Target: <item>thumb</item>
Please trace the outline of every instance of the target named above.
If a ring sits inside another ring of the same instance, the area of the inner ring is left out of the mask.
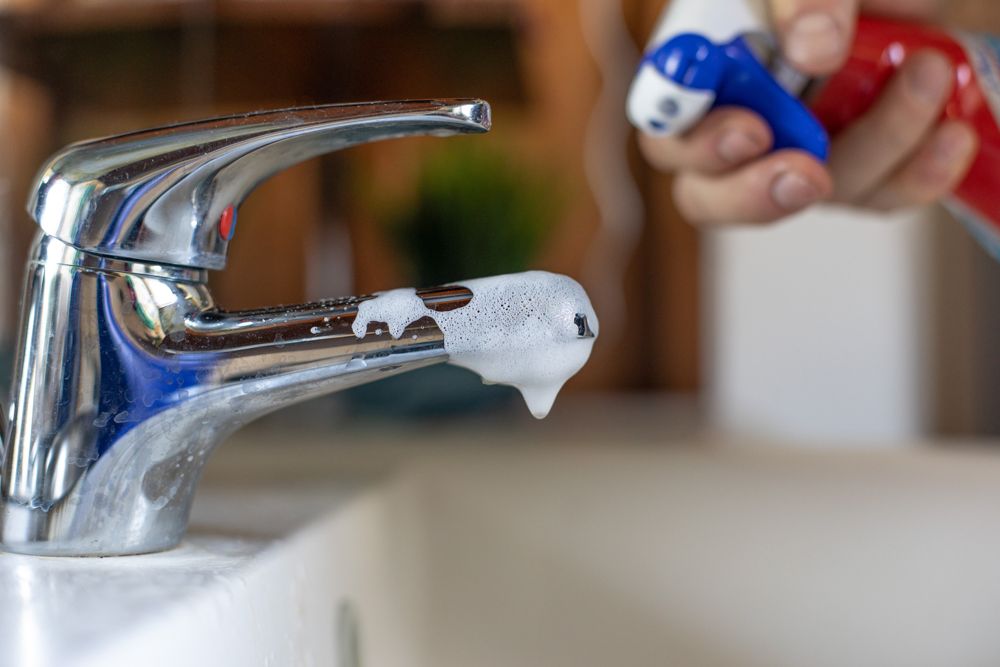
[[[858,0],[770,0],[773,21],[778,32],[784,56],[794,67],[807,74],[815,76],[830,74],[842,66],[848,56],[849,46],[853,39],[858,8]]]

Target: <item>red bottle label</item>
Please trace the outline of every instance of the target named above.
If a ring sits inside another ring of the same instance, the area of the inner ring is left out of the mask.
[[[1000,169],[1000,40],[993,37],[946,31],[936,27],[864,17],[860,20],[852,53],[845,67],[827,81],[812,104],[815,113],[833,135],[864,113],[875,103],[884,87],[910,54],[922,49],[933,48],[949,56],[956,68],[955,88],[944,112],[944,117],[968,122],[978,133],[981,145],[979,153],[967,176],[956,191],[957,205],[952,207],[994,255],[1000,257],[1000,185],[997,181]]]

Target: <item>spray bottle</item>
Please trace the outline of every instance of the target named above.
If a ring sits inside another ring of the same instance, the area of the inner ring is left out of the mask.
[[[933,47],[946,55],[955,67],[956,82],[943,116],[968,122],[980,136],[980,151],[964,180],[945,204],[995,258],[1000,257],[1000,39],[912,23],[872,17],[861,17],[847,63],[838,73],[818,82],[798,72],[780,57],[770,20],[766,0],[673,0],[667,7],[650,42],[629,93],[627,113],[632,124],[653,136],[680,134],[695,126],[712,108],[739,105],[757,113],[769,124],[774,136],[774,150],[793,148],[808,152],[823,162],[828,158],[829,138],[870,109],[891,77],[914,51]]]

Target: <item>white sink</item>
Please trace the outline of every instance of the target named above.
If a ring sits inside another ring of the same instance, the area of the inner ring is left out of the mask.
[[[95,560],[0,556],[0,663],[16,665],[352,665],[355,649],[363,665],[466,666],[847,666],[998,665],[1000,656],[1000,454],[952,451],[824,454],[669,445],[655,432],[629,434],[630,445],[607,443],[607,433],[553,435],[540,427],[537,443],[517,429],[516,439],[459,430],[425,439],[368,436],[349,448],[331,446],[326,435],[280,443],[266,433],[247,433],[218,451],[199,492],[191,534],[182,548],[166,554]]]

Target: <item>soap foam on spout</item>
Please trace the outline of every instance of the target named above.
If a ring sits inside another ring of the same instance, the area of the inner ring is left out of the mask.
[[[575,281],[565,276],[539,271],[462,281],[455,284],[468,288],[474,296],[465,307],[441,312],[428,309],[414,289],[399,289],[386,292],[360,304],[352,329],[359,338],[364,337],[371,322],[386,323],[393,338],[399,339],[408,325],[423,317],[432,317],[444,335],[444,349],[450,355],[449,363],[466,368],[480,375],[485,383],[510,385],[519,389],[533,415],[541,419],[548,414],[560,389],[588,361],[598,330],[597,317],[583,288]],[[584,315],[593,336],[581,336],[578,315]]]
[[[364,301],[359,306],[357,315],[352,325],[352,330],[359,339],[365,337],[370,322],[378,322],[386,324],[393,339],[399,339],[408,325],[432,312],[426,308],[422,299],[418,296],[414,288],[402,288],[379,293],[375,298]]]

